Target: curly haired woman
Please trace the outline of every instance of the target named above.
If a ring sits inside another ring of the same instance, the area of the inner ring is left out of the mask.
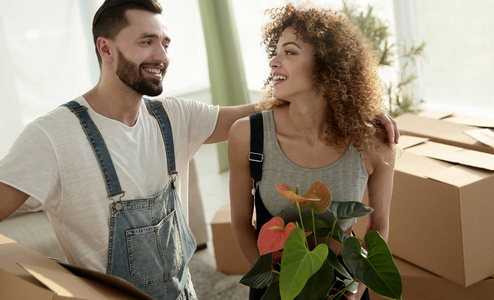
[[[319,180],[328,186],[335,201],[362,201],[364,190],[368,189],[369,205],[375,210],[369,217],[366,231],[377,230],[386,241],[388,235],[395,152],[383,142],[383,131],[376,125],[375,117],[385,115],[381,99],[382,87],[377,71],[378,60],[371,46],[356,27],[347,19],[334,11],[308,7],[295,7],[291,4],[281,8],[272,9],[267,12],[272,19],[263,29],[263,40],[270,58],[271,73],[264,86],[262,100],[259,104],[262,110],[262,132],[251,131],[249,118],[238,120],[231,129],[229,139],[230,189],[233,231],[241,250],[251,265],[255,264],[259,256],[256,241],[256,231],[251,227],[253,211],[255,204],[258,229],[273,216],[280,215],[287,222],[298,220],[297,210],[276,191],[277,183],[285,183],[289,186],[300,185],[300,191],[306,191],[312,183]],[[256,194],[253,198],[253,182],[249,156],[254,161],[262,160],[262,180],[254,186]],[[251,137],[263,133],[262,156],[253,157],[250,148]],[[369,299],[366,287],[360,284],[356,294],[346,292],[349,299]],[[341,228],[350,235],[356,219],[338,221]],[[250,299],[260,299],[265,291],[251,289]],[[330,222],[333,218],[328,211],[318,216]],[[339,244],[334,240],[330,246],[336,252]]]

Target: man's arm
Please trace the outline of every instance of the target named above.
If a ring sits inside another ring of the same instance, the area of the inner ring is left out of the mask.
[[[10,186],[0,182],[0,222],[9,216],[19,208],[30,196]]]
[[[205,142],[207,144],[220,142],[226,140],[230,129],[233,123],[237,120],[257,112],[255,108],[255,104],[246,104],[248,105],[243,105],[227,107],[220,107],[220,109],[216,126],[213,132]],[[375,117],[382,125],[386,131],[388,144],[389,149],[393,149],[394,145],[398,143],[400,134],[396,123],[393,118],[384,112]]]
[[[233,123],[237,120],[257,112],[255,108],[255,104],[246,104],[248,105],[243,105],[227,107],[220,107],[218,118],[215,129],[205,142],[207,144],[211,143],[215,143],[227,140],[230,129]]]

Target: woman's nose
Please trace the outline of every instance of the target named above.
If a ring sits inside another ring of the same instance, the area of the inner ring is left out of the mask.
[[[278,60],[277,56],[274,56],[269,63],[270,68],[279,68],[280,66],[279,60]]]

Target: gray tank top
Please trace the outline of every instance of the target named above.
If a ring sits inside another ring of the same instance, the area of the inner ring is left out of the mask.
[[[340,158],[331,165],[316,169],[309,169],[301,167],[291,162],[283,153],[277,140],[276,135],[272,110],[263,112],[264,144],[263,152],[264,158],[262,170],[262,179],[259,186],[261,199],[269,213],[274,216],[281,216],[286,222],[299,221],[298,210],[293,208],[293,203],[285,199],[276,190],[276,184],[284,183],[294,190],[297,184],[300,186],[300,194],[304,195],[315,181],[321,181],[329,188],[333,201],[357,201],[361,202],[368,182],[368,174],[363,161],[357,149],[351,144]],[[345,230],[356,224],[356,219],[338,220],[341,230]],[[316,215],[330,224],[335,220],[329,212]],[[302,214],[310,214],[310,209],[303,209]]]

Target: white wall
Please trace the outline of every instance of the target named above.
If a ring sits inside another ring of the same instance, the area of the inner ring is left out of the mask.
[[[479,0],[463,1],[440,0],[430,1],[424,1],[414,0],[417,19],[417,26],[419,37],[427,43],[426,51],[427,55],[422,65],[423,70],[422,74],[424,99],[429,107],[436,108],[444,107],[462,113],[475,114],[493,118],[494,109],[494,98],[492,89],[494,81],[494,20],[493,16],[494,6],[494,1]]]

